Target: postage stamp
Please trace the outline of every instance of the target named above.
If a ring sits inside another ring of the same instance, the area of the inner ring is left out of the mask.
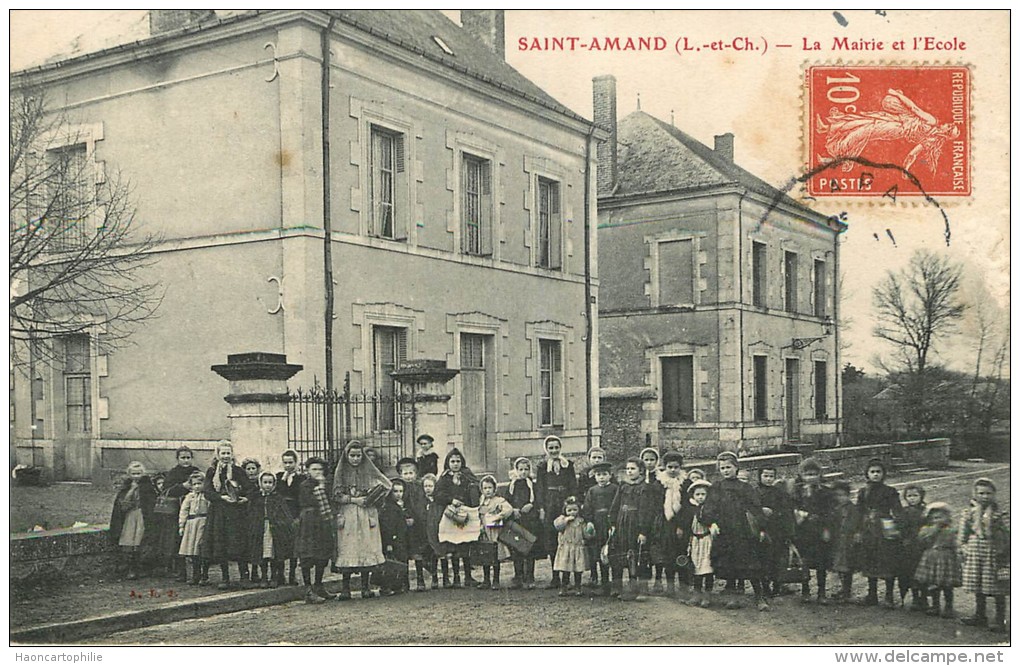
[[[971,192],[971,72],[966,66],[837,66],[810,66],[806,73],[806,132],[808,150],[809,194],[818,197],[970,196]]]

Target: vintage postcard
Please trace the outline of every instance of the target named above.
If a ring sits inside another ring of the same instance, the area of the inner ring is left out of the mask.
[[[68,645],[77,661],[99,661],[106,645],[816,646],[787,656],[885,661],[1000,660],[1010,640],[1010,12],[1003,10],[162,10],[11,11],[10,16],[10,639],[25,661]]]

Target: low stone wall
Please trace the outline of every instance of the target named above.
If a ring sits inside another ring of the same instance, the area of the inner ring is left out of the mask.
[[[778,453],[764,455],[740,457],[740,470],[748,470],[752,484],[757,485],[758,470],[768,467],[777,469],[777,478],[792,478],[796,476],[798,466],[801,460],[801,455],[794,453]],[[710,481],[714,481],[719,478],[715,459],[688,460],[684,466],[686,470],[697,468],[704,472]]]
[[[812,454],[824,467],[833,471],[843,472],[848,477],[863,477],[868,460],[875,458],[883,460],[889,473],[894,472],[891,465],[892,451],[892,445],[888,444],[822,449],[815,450]]]
[[[908,462],[935,469],[942,469],[948,467],[951,447],[951,440],[947,438],[907,441],[891,443],[892,455],[897,458],[901,458]]]
[[[607,451],[607,459],[611,461],[621,461],[630,456],[636,456],[646,445],[646,438],[642,431],[643,404],[650,394],[650,390],[630,389],[604,389],[600,390],[600,403],[601,447]]]
[[[79,573],[94,572],[100,567],[105,566],[115,553],[108,537],[108,525],[78,527],[10,535],[10,574],[12,582],[43,577],[62,576],[73,576]]]

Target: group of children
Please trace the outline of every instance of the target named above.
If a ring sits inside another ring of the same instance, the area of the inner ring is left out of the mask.
[[[725,579],[726,608],[740,607],[746,581],[750,583],[758,610],[770,610],[769,598],[786,592],[788,583],[800,583],[802,601],[812,601],[809,574],[813,570],[817,603],[849,602],[854,572],[869,581],[863,604],[894,607],[897,580],[901,606],[910,592],[912,609],[952,618],[954,589],[961,586],[976,595],[978,612],[964,623],[988,626],[987,597],[996,603],[992,631],[1003,631],[1009,572],[1009,516],[995,502],[995,483],[983,477],[974,483],[973,500],[956,525],[945,502],[925,503],[924,489],[912,484],[900,494],[885,483],[886,467],[880,459],[869,460],[855,503],[846,481],[823,484],[822,469],[814,458],[802,461],[795,479],[779,481],[776,468],[758,468],[758,486],[750,484],[737,456],[727,451],[717,457],[718,480],[710,483],[702,469],[685,470],[681,453],[648,448],[624,463],[617,476],[601,448],[593,447],[578,470],[562,453],[562,443],[554,436],[543,441],[544,458],[533,471],[530,458],[515,459],[510,482],[502,489],[494,476],[476,477],[460,449],[449,450],[440,473],[431,436],[421,436],[417,458],[400,458],[392,480],[379,471],[369,449],[356,440],[346,446],[329,481],[326,460],[309,457],[299,473],[297,453],[285,451],[281,473],[263,472],[254,459],[235,466],[230,444],[217,446],[214,464],[204,473],[193,467],[191,450],[179,449],[177,467],[149,482],[142,465],[133,462],[114,503],[111,533],[125,554],[129,578],[137,575],[139,552],[154,552],[160,564],[186,580],[185,559],[192,565],[192,584],[208,584],[208,565],[220,564],[223,589],[230,585],[228,562],[236,562],[241,581],[273,587],[284,583],[284,562],[289,559],[290,584],[300,563],[309,604],[333,598],[321,584],[327,564],[342,574],[341,600],[351,598],[351,576],[359,573],[362,599],[374,596],[372,577],[385,595],[411,590],[410,565],[414,567],[416,591],[443,586],[501,589],[501,563],[513,562],[512,589],[535,589],[535,561],[548,556],[554,573],[546,588],[558,588],[560,595],[582,595],[585,572],[591,594],[633,600],[654,580],[652,594],[678,595],[688,604],[708,608],[713,604],[715,579]],[[837,574],[841,589],[830,598],[826,593],[828,571]],[[473,567],[481,566],[482,580],[473,578]]]

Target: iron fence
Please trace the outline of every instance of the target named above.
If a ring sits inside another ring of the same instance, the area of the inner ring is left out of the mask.
[[[377,466],[383,470],[392,469],[399,458],[412,453],[415,434],[415,406],[412,396],[357,393],[350,392],[348,374],[343,391],[328,391],[318,386],[307,389],[298,389],[291,392],[288,407],[288,438],[290,447],[296,451],[302,460],[312,456],[322,456],[334,467],[347,442],[358,440],[377,453]]]

